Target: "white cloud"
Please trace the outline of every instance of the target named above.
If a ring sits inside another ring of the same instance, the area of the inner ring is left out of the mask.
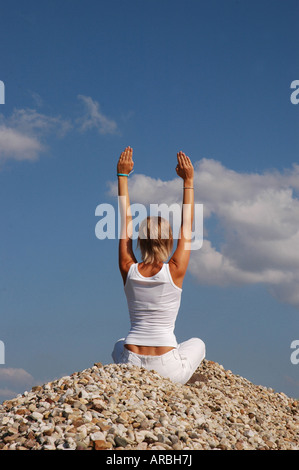
[[[40,135],[44,135],[48,133],[53,132],[59,136],[64,136],[67,131],[72,127],[70,121],[63,119],[59,116],[49,116],[38,112],[34,109],[16,109],[8,120],[10,126],[24,132],[29,134],[34,133]]]
[[[34,109],[29,108],[23,109],[15,109],[10,117],[6,117],[0,114],[0,162],[8,160],[37,160],[42,152],[47,149],[46,138],[51,134],[59,138],[63,137],[72,128],[78,129],[83,132],[89,129],[95,128],[101,134],[119,134],[117,123],[103,114],[98,103],[90,97],[78,94],[78,98],[84,103],[85,111],[78,120],[65,119],[58,116],[50,116],[39,112]],[[32,97],[35,101],[36,106],[42,106],[42,100],[38,94],[31,92]]]
[[[33,109],[15,109],[10,117],[6,118],[0,114],[0,161],[11,159],[20,161],[23,160],[36,160],[39,156],[41,152],[45,151],[46,147],[44,141],[45,136],[50,133],[53,133],[59,137],[61,137],[70,129],[71,125],[69,122],[59,117],[52,117],[37,112]]]
[[[106,117],[100,109],[99,103],[95,101],[90,97],[82,95],[78,95],[78,97],[84,104],[86,110],[85,115],[78,119],[78,123],[82,132],[92,128],[96,128],[100,134],[114,134],[118,132],[117,125],[115,121]]]
[[[0,368],[0,380],[3,381],[9,381],[10,383],[17,384],[25,384],[27,385],[32,383],[34,379],[33,378],[31,374],[30,374],[25,370],[21,368]]]
[[[6,400],[12,399],[16,397],[19,394],[14,391],[14,390],[7,388],[0,388],[0,403]]]
[[[19,160],[32,160],[36,159],[38,155],[43,149],[41,142],[35,137],[27,135],[15,129],[8,127],[4,125],[0,125],[0,160],[10,159]]]
[[[0,368],[0,401],[10,399],[16,397],[20,393],[22,393],[26,390],[30,390],[35,383],[34,377],[25,370],[21,368]]]
[[[40,107],[42,107],[44,103],[43,99],[42,98],[39,93],[32,91],[30,91],[28,92],[32,99],[35,104],[35,106]]]
[[[189,271],[200,283],[223,286],[261,283],[266,285],[273,296],[279,300],[299,307],[299,201],[295,194],[299,187],[299,166],[295,165],[284,172],[268,171],[261,174],[253,173],[240,173],[227,168],[215,160],[203,159],[195,164],[195,202],[203,204],[205,237],[202,248],[191,253]],[[130,191],[131,201],[146,204],[180,202],[182,193],[181,189],[182,183],[177,177],[167,182],[136,174],[130,178]],[[110,194],[116,194],[116,184],[110,184]],[[212,229],[216,220],[217,230]]]

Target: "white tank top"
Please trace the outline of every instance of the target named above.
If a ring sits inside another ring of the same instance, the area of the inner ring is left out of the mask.
[[[175,323],[180,305],[182,289],[175,285],[172,279],[169,269],[169,265],[164,263],[160,271],[152,277],[145,277],[141,275],[138,269],[138,263],[131,265],[129,270],[124,288],[127,299],[131,325],[131,328],[125,340],[125,344],[130,344],[148,346],[168,346],[177,347],[177,342],[174,333]]]

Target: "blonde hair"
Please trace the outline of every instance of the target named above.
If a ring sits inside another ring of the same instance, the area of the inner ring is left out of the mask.
[[[160,216],[149,216],[140,223],[139,232],[137,243],[137,247],[139,247],[143,261],[146,264],[157,262],[163,262],[167,260],[173,248],[173,238],[171,226],[168,221]]]

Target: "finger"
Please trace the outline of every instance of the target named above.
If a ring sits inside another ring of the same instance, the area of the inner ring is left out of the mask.
[[[181,156],[181,165],[184,169],[186,166],[186,158],[184,153],[182,151]]]
[[[128,146],[125,150],[125,160],[128,161],[129,159],[129,150]]]
[[[128,146],[123,150],[122,155],[125,157],[129,148]]]
[[[178,163],[181,167],[182,163],[182,152],[178,152],[177,157]]]
[[[187,158],[188,164],[190,167],[193,167],[191,160],[188,156]]]
[[[189,166],[189,161],[187,156],[185,154],[184,157],[184,162],[185,166]]]
[[[130,161],[132,158],[132,149],[129,147],[127,147],[126,152],[126,157],[127,161]]]

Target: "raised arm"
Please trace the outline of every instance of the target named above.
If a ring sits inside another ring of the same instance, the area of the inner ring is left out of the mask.
[[[182,287],[183,281],[188,265],[190,257],[192,228],[194,213],[194,169],[190,159],[182,152],[178,152],[177,157],[178,163],[176,169],[177,174],[183,179],[183,194],[182,217],[180,231],[176,249],[173,255],[169,261],[169,267],[173,280],[177,286]]]
[[[131,147],[127,147],[121,154],[117,165],[118,189],[118,196],[120,216],[121,222],[119,244],[119,267],[124,284],[126,281],[127,274],[131,264],[137,262],[133,252],[132,241],[132,219],[129,196],[128,185],[128,175],[133,169],[134,163],[132,158],[133,154],[133,150]]]

